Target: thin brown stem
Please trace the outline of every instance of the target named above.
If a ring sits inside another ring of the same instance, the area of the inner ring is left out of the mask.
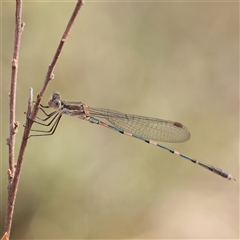
[[[18,157],[18,159],[17,164],[13,164],[15,169],[13,179],[11,183],[8,187],[8,202],[6,216],[5,221],[4,232],[7,233],[8,237],[10,236],[12,221],[14,210],[15,203],[17,192],[19,181],[21,169],[22,166],[24,153],[27,145],[28,136],[33,122],[28,120],[31,113],[31,109],[33,96],[33,91],[31,88],[29,94],[28,106],[26,116],[26,125],[23,136],[21,146],[19,153],[19,157],[22,156],[20,162]]]
[[[8,207],[5,222],[4,231],[9,237],[12,220],[13,211],[12,207],[9,203],[12,197],[11,194],[10,187],[12,183],[14,177],[15,171],[15,139],[17,131],[19,124],[15,119],[16,101],[17,78],[18,68],[19,53],[20,47],[21,35],[23,30],[24,24],[21,20],[22,16],[22,0],[18,0],[16,1],[15,24],[14,49],[12,63],[12,67],[11,82],[9,98],[10,98],[10,135],[8,139],[7,138],[7,143],[9,147],[9,158],[8,163],[9,161],[8,178],[9,182],[8,201]]]
[[[16,96],[17,81],[18,65],[19,56],[20,44],[21,36],[23,28],[23,24],[21,20],[22,16],[22,2],[23,1],[20,0],[16,1],[15,23],[15,32],[14,45],[14,49],[12,63],[11,85],[10,90],[9,99],[10,97],[10,135],[8,139],[7,138],[7,143],[9,147],[9,170],[10,174],[8,174],[9,182],[9,184],[11,184],[12,178],[14,175],[15,153],[15,139],[17,131],[18,126],[18,122],[16,122],[15,118]]]
[[[9,166],[8,175],[9,179],[8,194],[8,202],[4,228],[4,232],[9,238],[10,234],[11,228],[14,209],[16,197],[19,181],[22,165],[27,144],[28,138],[33,122],[31,119],[35,119],[37,114],[39,105],[43,95],[50,81],[54,76],[53,72],[62,49],[72,27],[75,19],[80,9],[83,4],[83,0],[78,0],[68,24],[64,32],[58,47],[51,63],[48,68],[48,70],[41,90],[37,96],[37,100],[35,104],[32,112],[31,113],[32,95],[32,90],[30,89],[29,99],[28,104],[28,110],[26,116],[26,122],[21,144],[18,157],[17,163],[15,165],[14,154],[15,136],[19,124],[15,120],[15,113],[16,91],[16,84],[18,65],[19,52],[21,32],[22,32],[25,23],[21,23],[22,4],[22,0],[16,0],[16,27],[15,34],[14,51],[12,67],[12,76],[10,96],[10,136],[7,140],[7,144],[9,145]]]

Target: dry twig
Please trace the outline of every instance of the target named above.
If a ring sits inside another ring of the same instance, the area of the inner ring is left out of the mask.
[[[16,197],[19,181],[21,170],[28,139],[29,134],[34,120],[37,114],[40,103],[43,95],[50,81],[54,76],[53,72],[62,49],[72,27],[75,19],[80,9],[83,4],[83,0],[78,0],[60,42],[52,61],[48,68],[48,69],[41,91],[37,95],[37,100],[31,113],[31,106],[33,97],[33,93],[32,89],[30,89],[28,105],[28,108],[26,116],[26,122],[21,144],[18,157],[17,163],[15,163],[14,153],[15,139],[16,134],[19,123],[15,121],[15,113],[17,81],[17,75],[19,54],[21,34],[23,30],[25,24],[21,22],[22,10],[22,0],[16,0],[16,27],[15,32],[14,51],[12,65],[11,89],[10,92],[10,136],[7,140],[7,144],[9,145],[9,163],[8,176],[9,180],[8,191],[8,197],[7,210],[5,219],[4,234],[10,236],[12,221]]]

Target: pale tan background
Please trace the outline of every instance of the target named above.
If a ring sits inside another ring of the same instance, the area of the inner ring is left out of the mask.
[[[125,112],[168,119],[181,122],[191,130],[191,140],[185,143],[166,145],[205,162],[222,168],[230,172],[237,178],[238,182],[228,181],[168,152],[95,125],[65,115],[61,121],[56,133],[50,137],[29,139],[17,199],[13,223],[12,238],[23,239],[135,238],[181,239],[229,239],[238,238],[239,230],[239,209],[238,140],[239,122],[238,70],[239,14],[238,3],[187,3],[115,2],[87,1],[81,10],[55,70],[55,78],[51,83],[42,102],[46,104],[53,91],[59,91],[66,100],[82,101],[91,106],[108,108]],[[22,37],[17,96],[17,111],[16,120],[21,123],[17,137],[16,152],[18,151],[24,124],[29,87],[33,87],[35,97],[41,86],[49,64],[74,6],[75,2],[23,2],[23,20],[26,24]],[[8,98],[14,30],[14,2],[2,2],[2,9],[2,199],[3,203],[1,219],[4,219],[6,205],[7,167],[8,151],[5,140],[8,135],[9,117]]]

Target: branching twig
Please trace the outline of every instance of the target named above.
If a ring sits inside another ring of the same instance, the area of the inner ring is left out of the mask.
[[[65,30],[63,34],[60,42],[53,59],[50,65],[49,65],[47,74],[42,88],[40,92],[38,93],[36,102],[33,110],[31,116],[31,117],[33,120],[36,116],[41,99],[50,81],[51,80],[55,77],[54,76],[53,72],[57,61],[62,49],[65,42],[68,36],[73,25],[75,19],[81,7],[84,3],[84,1],[82,0],[78,0],[78,1],[73,12],[71,17]]]
[[[17,0],[16,13],[16,24],[15,39],[13,60],[12,69],[12,78],[10,96],[10,136],[7,140],[9,147],[9,167],[8,174],[9,178],[8,195],[8,202],[6,216],[5,220],[4,233],[10,236],[10,232],[12,223],[12,219],[14,210],[15,202],[23,160],[24,155],[27,144],[29,134],[33,123],[32,119],[36,119],[35,118],[37,114],[39,105],[43,95],[50,81],[54,76],[53,72],[62,49],[65,42],[73,25],[75,19],[80,9],[83,4],[83,0],[78,0],[74,10],[67,26],[62,37],[56,52],[52,61],[48,68],[48,72],[47,72],[43,86],[41,90],[37,95],[37,99],[32,112],[31,113],[32,95],[32,89],[30,89],[29,99],[28,104],[28,110],[26,116],[26,122],[18,157],[17,164],[15,164],[14,155],[15,135],[19,124],[15,121],[16,81],[17,77],[18,61],[20,41],[20,37],[24,26],[21,22],[21,16],[22,2],[21,0]]]

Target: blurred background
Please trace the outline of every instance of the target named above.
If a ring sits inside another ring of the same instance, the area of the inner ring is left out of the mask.
[[[46,105],[52,93],[58,91],[65,100],[82,101],[90,106],[106,108],[129,113],[178,121],[188,127],[191,132],[191,138],[188,142],[177,144],[163,143],[167,146],[204,162],[224,169],[237,178],[237,182],[228,181],[200,167],[163,150],[79,119],[64,115],[54,136],[30,138],[27,147],[17,197],[12,229],[12,239],[85,239],[95,238],[114,239],[148,239],[237,239],[239,235],[239,102],[239,42],[238,3],[216,2],[155,3],[151,2],[106,2],[86,0],[79,14],[54,71],[55,77],[50,84],[41,103]],[[23,2],[23,20],[26,25],[22,36],[17,91],[17,105],[16,120],[20,122],[16,143],[16,158],[17,158],[25,120],[29,88],[34,89],[34,99],[42,86],[47,70],[75,4],[74,2]],[[4,141],[9,135],[9,100],[8,95],[10,87],[11,65],[13,51],[15,2],[2,2],[2,111],[1,119],[2,123],[1,200],[1,233],[3,229],[7,197],[8,148]]]

